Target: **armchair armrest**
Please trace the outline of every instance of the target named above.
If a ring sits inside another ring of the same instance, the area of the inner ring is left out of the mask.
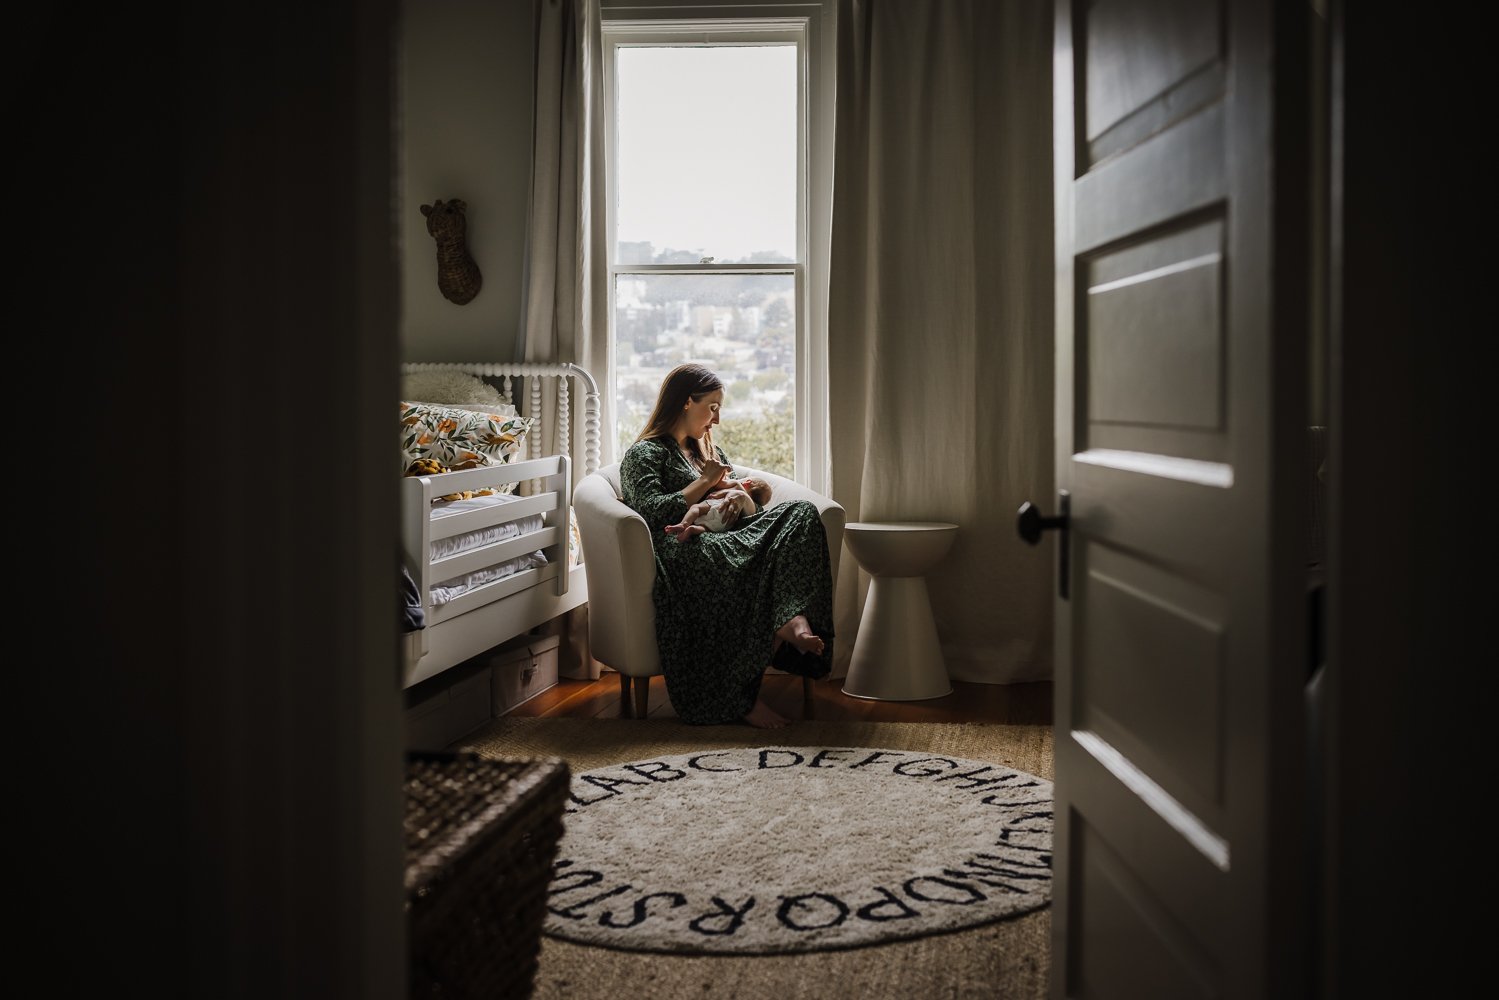
[[[655,561],[649,529],[643,518],[621,501],[606,470],[583,477],[574,491],[574,512],[577,517],[589,595],[590,636],[591,654],[596,660],[630,676],[650,676],[659,672],[659,656],[655,639],[653,591],[655,575]]]
[[[817,508],[823,523],[829,551],[831,574],[836,587],[846,516],[846,512],[838,503],[794,481],[779,475],[743,466],[735,465],[734,470],[736,478],[753,478],[763,480],[771,486],[771,501],[768,507],[773,507],[781,503],[802,500],[810,502]]]

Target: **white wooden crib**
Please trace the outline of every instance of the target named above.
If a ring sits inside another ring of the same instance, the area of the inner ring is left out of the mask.
[[[409,688],[587,602],[587,584],[579,545],[577,565],[570,565],[570,513],[574,471],[571,453],[575,419],[582,419],[585,475],[598,468],[600,453],[599,395],[596,381],[588,371],[575,364],[416,363],[403,365],[402,374],[443,369],[496,380],[504,400],[513,403],[512,380],[523,379],[531,401],[526,415],[538,420],[526,437],[525,453],[507,464],[432,475],[403,477],[401,498],[403,555],[419,594],[425,626],[407,633],[403,687]],[[449,494],[516,483],[516,494],[489,505],[433,502]],[[547,415],[542,413],[547,379],[556,384],[551,418],[555,423],[557,447],[543,455]],[[442,551],[447,540],[468,540],[511,535],[452,553]],[[500,576],[450,597],[443,596],[459,588],[434,587],[453,580],[481,580]]]

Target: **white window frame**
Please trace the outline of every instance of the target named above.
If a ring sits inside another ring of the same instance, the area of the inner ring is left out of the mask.
[[[615,392],[614,359],[617,278],[622,274],[792,274],[797,302],[794,455],[796,481],[826,495],[829,488],[827,369],[827,271],[829,222],[831,207],[831,128],[831,59],[826,48],[832,44],[831,4],[828,0],[800,3],[738,1],[730,8],[657,0],[651,8],[621,0],[604,0],[601,25],[604,84],[606,191],[605,227],[608,249],[609,393]],[[749,265],[723,264],[619,264],[616,259],[618,247],[615,171],[617,140],[615,54],[620,47],[646,45],[710,45],[763,44],[767,42],[797,45],[798,57],[797,247],[795,264]]]

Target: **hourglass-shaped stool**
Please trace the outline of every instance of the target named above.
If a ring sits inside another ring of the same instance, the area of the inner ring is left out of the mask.
[[[950,550],[960,526],[945,522],[856,522],[845,525],[844,539],[850,553],[872,577],[862,614],[849,670],[842,689],[845,694],[863,699],[903,701],[939,698],[952,692],[933,618],[924,574]]]

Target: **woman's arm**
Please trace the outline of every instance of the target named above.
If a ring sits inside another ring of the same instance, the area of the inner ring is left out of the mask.
[[[664,464],[672,459],[671,449],[654,442],[640,442],[628,449],[620,465],[621,490],[624,502],[643,517],[653,533],[660,532],[666,525],[679,523],[689,506],[701,500],[717,480],[707,481],[701,476],[682,492],[666,492],[662,474]]]
[[[732,502],[722,505],[719,510],[725,529],[732,529],[743,514],[756,512],[754,501],[733,478],[733,468],[722,448],[716,447],[719,463],[705,462],[704,471],[706,476],[712,473],[711,467],[715,465],[719,466],[718,477],[714,482],[707,495],[711,497],[716,493],[727,498],[731,496],[735,498]]]

